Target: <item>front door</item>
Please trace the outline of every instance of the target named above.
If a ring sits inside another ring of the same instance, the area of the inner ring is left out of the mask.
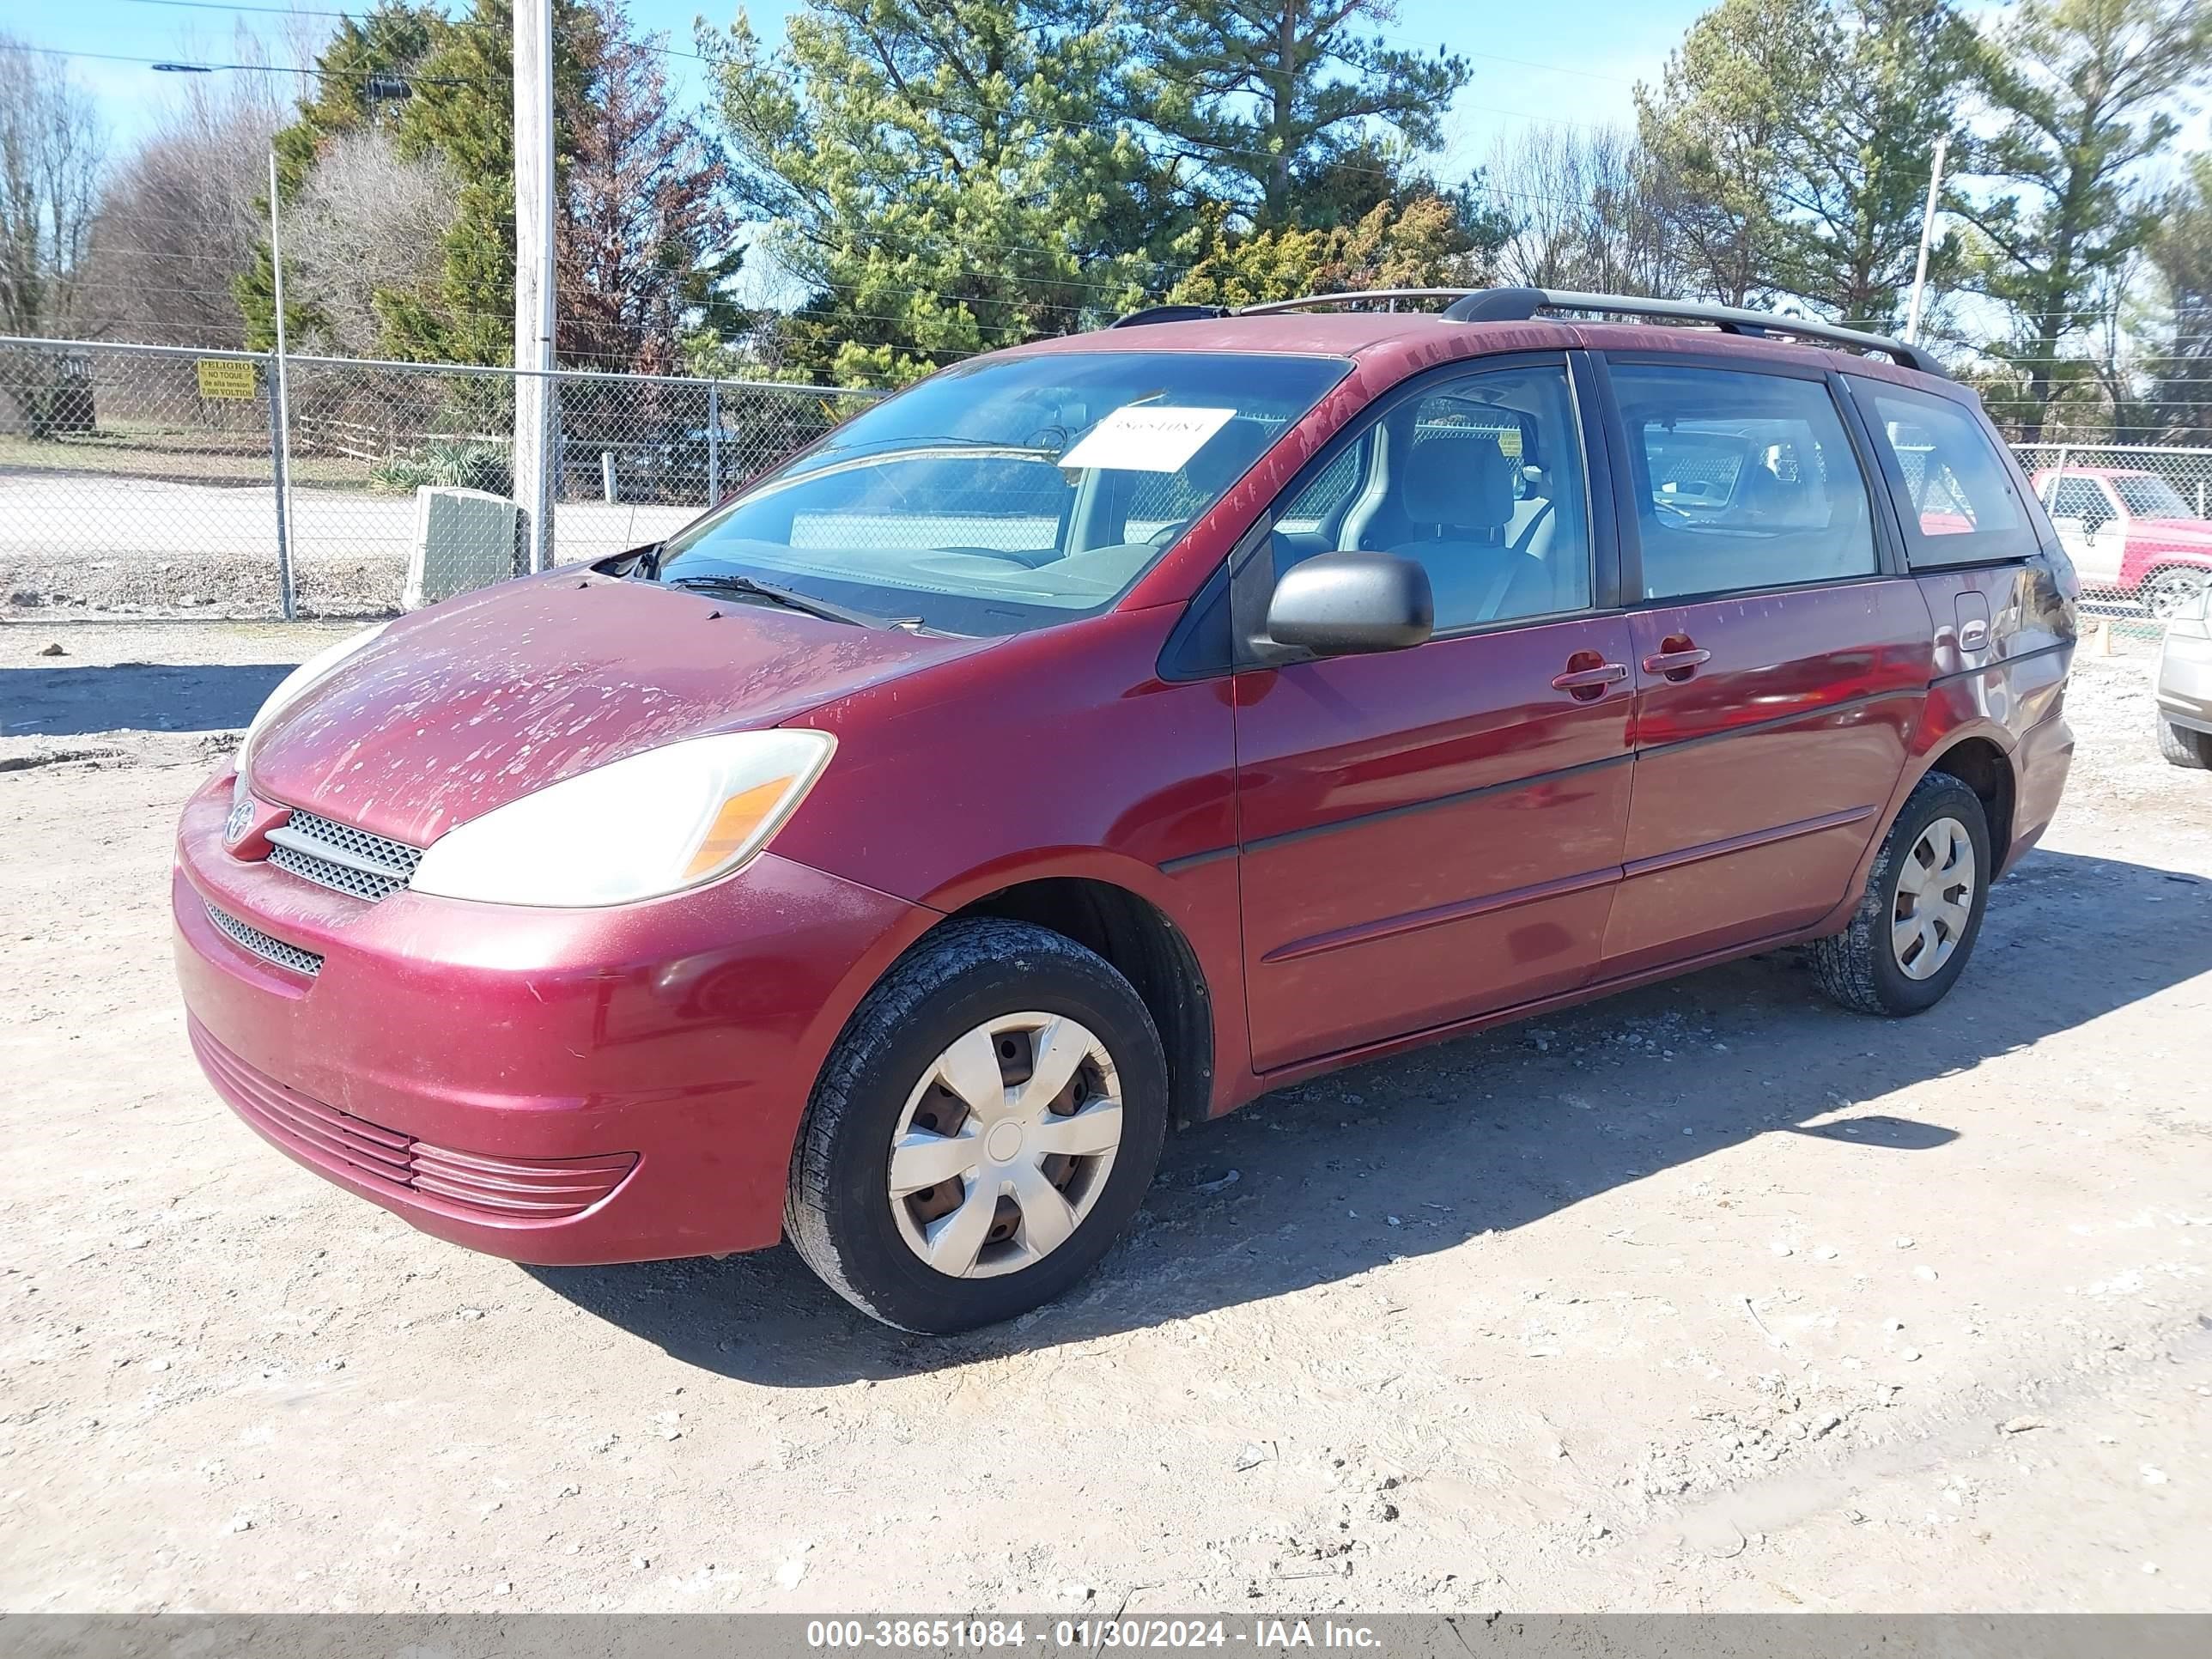
[[[1931,674],[1933,629],[1926,605],[1876,523],[1863,467],[1824,375],[1614,361],[1608,374],[1625,441],[1626,567],[1639,598],[1629,617],[1637,705],[1636,784],[1624,855],[1625,878],[1609,921],[1603,963],[1608,976],[1748,943],[1812,923],[1842,901],[1902,772]]]
[[[1553,358],[1419,382],[1316,459],[1311,476],[1339,477],[1352,511],[1313,501],[1310,477],[1285,493],[1311,520],[1336,525],[1335,544],[1395,551],[1425,565],[1437,600],[1437,636],[1407,652],[1288,662],[1239,672],[1236,690],[1248,1005],[1254,1064],[1262,1073],[1574,988],[1595,974],[1620,865],[1631,774],[1629,624],[1615,610],[1601,610],[1582,421],[1567,363]],[[1279,534],[1265,554],[1273,571],[1238,590],[1264,592],[1304,550]]]

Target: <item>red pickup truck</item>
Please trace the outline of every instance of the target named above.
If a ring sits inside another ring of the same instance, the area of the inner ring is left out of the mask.
[[[2086,589],[2116,589],[2140,601],[2149,614],[2165,620],[2212,582],[2212,520],[2206,520],[2168,480],[2147,471],[2071,465],[2039,471],[2033,477],[2036,491],[2047,507]]]

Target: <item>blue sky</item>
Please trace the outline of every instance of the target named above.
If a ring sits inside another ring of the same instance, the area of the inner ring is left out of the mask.
[[[1554,7],[1480,3],[1479,0],[1400,0],[1398,19],[1387,31],[1395,40],[1422,47],[1446,46],[1471,58],[1474,75],[1446,121],[1445,173],[1451,176],[1479,164],[1498,136],[1540,122],[1600,125],[1630,118],[1634,82],[1656,77],[1668,52],[1710,0],[1593,0]],[[172,94],[173,79],[142,65],[91,55],[227,62],[238,54],[233,32],[241,26],[273,42],[280,36],[287,0],[239,0],[239,8],[200,0],[0,0],[0,28],[33,45],[87,55],[70,59],[73,71],[99,98],[113,135],[125,144],[145,129]],[[672,47],[688,52],[699,0],[632,0],[631,13],[642,27],[668,32]],[[759,33],[780,39],[787,0],[764,0],[748,8]],[[705,94],[696,62],[671,58],[672,77],[689,101]],[[344,9],[345,0],[296,0],[303,13]],[[717,25],[736,15],[734,4],[704,8]]]

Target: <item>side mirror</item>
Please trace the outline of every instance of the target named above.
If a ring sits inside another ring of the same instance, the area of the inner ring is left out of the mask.
[[[1419,645],[1430,639],[1434,625],[1433,596],[1426,568],[1411,559],[1381,552],[1339,551],[1321,554],[1295,565],[1279,580],[1265,621],[1267,635],[1280,645],[1305,647],[1323,655],[1391,651]]]

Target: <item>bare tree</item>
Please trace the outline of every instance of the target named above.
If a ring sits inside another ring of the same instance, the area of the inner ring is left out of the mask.
[[[347,356],[380,356],[384,331],[383,304],[434,302],[442,269],[442,242],[455,220],[459,182],[449,165],[436,156],[403,157],[387,128],[365,125],[328,139],[289,213],[285,231],[287,309],[307,319],[300,347]]]
[[[289,116],[284,79],[274,73],[187,78],[179,99],[137,150],[123,162],[103,197],[93,234],[91,266],[105,332],[139,342],[234,348],[246,343],[233,283],[252,267],[256,249],[265,236],[266,165],[271,138]]]
[[[1502,278],[1530,286],[1646,295],[1669,295],[1680,288],[1680,274],[1660,207],[1664,185],[1653,160],[1632,135],[1618,127],[1593,130],[1532,125],[1516,136],[1499,137],[1482,172],[1484,186],[1515,229],[1497,256]]]
[[[0,34],[0,333],[67,335],[82,327],[84,319],[88,249],[104,158],[104,140],[91,98],[55,59],[29,52],[12,35]]]

